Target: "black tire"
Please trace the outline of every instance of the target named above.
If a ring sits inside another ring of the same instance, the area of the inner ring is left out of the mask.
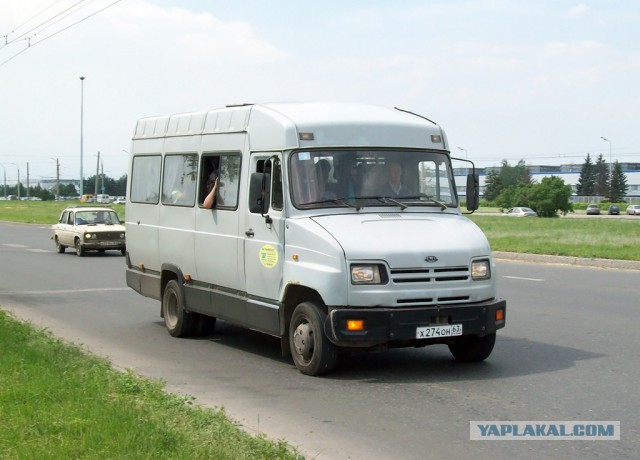
[[[184,310],[184,303],[181,288],[176,280],[170,280],[165,287],[162,299],[162,315],[164,319],[166,328],[171,336],[176,337],[185,337],[192,336],[195,331],[195,316],[189,313]]]
[[[82,257],[84,256],[86,252],[84,247],[82,245],[79,238],[76,238],[75,242],[75,246],[76,254],[78,257]]]
[[[59,241],[57,237],[55,239],[56,251],[59,253],[65,253],[66,246],[62,245]]]
[[[126,254],[126,248],[125,250],[124,248],[120,250],[122,256],[125,256]]]
[[[323,331],[324,322],[326,315],[315,302],[303,302],[296,307],[291,318],[289,333],[289,344],[293,360],[297,368],[304,374],[314,376],[329,373],[334,369],[337,361],[337,351],[335,345],[328,340]]]
[[[216,323],[216,319],[217,318],[201,314],[195,314],[195,326],[194,335],[198,337],[209,336],[213,331]]]
[[[496,332],[481,337],[477,336],[464,336],[457,338],[454,344],[449,345],[449,350],[457,361],[464,362],[477,362],[482,361],[489,357],[494,347],[496,338]]]

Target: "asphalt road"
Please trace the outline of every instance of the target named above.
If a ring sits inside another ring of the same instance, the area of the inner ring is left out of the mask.
[[[355,355],[343,360],[334,374],[319,379],[300,374],[290,361],[281,359],[278,340],[220,322],[211,336],[199,339],[174,339],[167,334],[159,314],[159,304],[126,288],[123,257],[116,251],[79,258],[72,253],[56,254],[47,227],[0,223],[0,307],[111,360],[114,366],[165,380],[170,391],[191,394],[203,405],[224,407],[228,415],[249,430],[276,439],[284,438],[312,459],[390,459],[637,458],[640,447],[640,400],[637,383],[640,379],[640,362],[636,329],[640,322],[639,293],[640,271],[603,269],[498,260],[499,293],[508,300],[507,327],[500,332],[493,354],[485,363],[462,365],[454,362],[445,346],[395,350]],[[621,421],[621,441],[469,441],[469,422],[477,420],[550,421]]]

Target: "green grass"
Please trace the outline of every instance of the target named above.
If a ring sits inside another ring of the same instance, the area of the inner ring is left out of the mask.
[[[164,392],[162,382],[137,377],[132,372],[119,372],[112,369],[106,360],[90,355],[77,347],[65,344],[48,333],[16,320],[0,310],[0,419],[0,457],[9,459],[28,458],[74,458],[93,459],[116,458],[147,459],[157,458],[170,459],[301,459],[294,450],[283,441],[272,442],[262,437],[254,437],[234,425],[226,418],[223,410],[205,409],[192,404],[192,398],[177,396]]]
[[[11,200],[7,201],[0,201],[0,221],[7,221],[27,223],[48,224],[52,224],[58,221],[61,213],[65,208],[73,206],[103,206],[105,205],[93,203],[91,204],[85,203],[81,203],[77,200],[73,200],[60,202],[52,201],[30,201]],[[105,206],[113,208],[118,214],[120,219],[124,219],[125,205],[119,205],[109,204]]]
[[[493,250],[502,251],[579,257],[630,260],[640,260],[640,219],[562,218],[520,218],[500,216],[472,215],[470,217],[486,234]]]

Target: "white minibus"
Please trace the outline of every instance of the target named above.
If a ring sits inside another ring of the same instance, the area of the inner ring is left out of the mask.
[[[507,302],[497,296],[495,267],[488,242],[479,228],[461,212],[446,135],[438,124],[411,112],[368,105],[333,103],[275,103],[237,105],[208,111],[144,118],[137,122],[131,148],[126,209],[126,284],[141,294],[160,301],[161,313],[169,333],[176,338],[211,334],[217,319],[281,338],[283,356],[291,356],[296,367],[304,374],[319,375],[333,371],[340,351],[444,344],[458,361],[483,361],[493,350],[497,330],[505,326]],[[478,178],[471,167],[466,189],[466,210],[473,212],[478,207]]]

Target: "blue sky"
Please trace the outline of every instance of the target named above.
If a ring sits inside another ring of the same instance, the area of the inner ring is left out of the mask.
[[[80,160],[80,75],[84,76],[84,176],[94,175],[98,150],[106,173],[115,178],[125,173],[131,134],[138,117],[210,109],[238,102],[295,101],[353,101],[406,108],[436,121],[444,127],[455,155],[466,155],[480,166],[496,165],[505,158],[512,164],[523,158],[529,164],[582,163],[587,153],[609,156],[609,144],[600,137],[610,138],[613,160],[640,163],[640,90],[640,4],[636,1],[547,1],[491,0],[300,2],[284,1],[124,0],[52,37],[48,36],[115,1],[109,0],[86,2],[86,8],[44,30],[27,31],[78,0],[0,0],[0,164],[6,167],[8,183],[15,182],[18,167],[24,184],[28,161],[31,181],[55,176],[55,157],[60,160],[62,177],[79,177]],[[32,47],[25,50],[30,36]]]

